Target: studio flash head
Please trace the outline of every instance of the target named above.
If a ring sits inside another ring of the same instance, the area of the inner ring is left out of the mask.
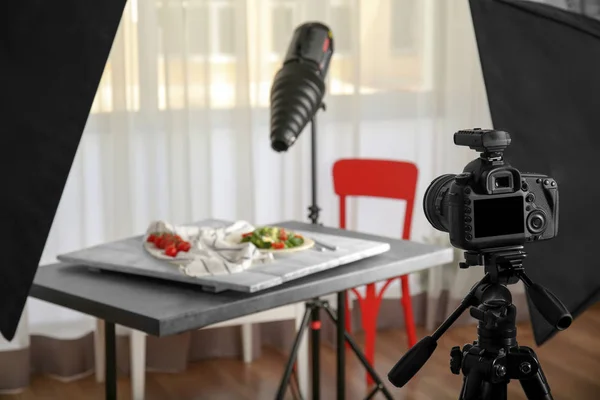
[[[333,53],[333,36],[331,31],[326,25],[316,22],[302,24],[295,30],[282,67],[275,76],[270,95],[271,107],[271,147],[278,152],[283,152],[293,145],[302,131],[321,106],[325,91],[325,79]]]

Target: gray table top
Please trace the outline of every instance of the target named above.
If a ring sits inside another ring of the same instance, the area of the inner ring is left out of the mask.
[[[289,282],[277,287],[251,294],[238,292],[207,293],[194,285],[170,282],[116,273],[93,271],[80,265],[72,265],[61,263],[39,267],[30,296],[157,336],[166,336],[204,327],[219,322],[332,293],[426,269],[452,261],[452,249],[445,248],[297,222],[283,222],[275,225],[291,229],[338,235],[390,243],[391,248],[389,252]]]

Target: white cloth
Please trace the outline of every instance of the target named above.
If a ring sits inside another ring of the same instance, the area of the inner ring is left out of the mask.
[[[263,263],[273,261],[273,256],[269,253],[262,253],[251,243],[240,243],[242,234],[253,231],[255,227],[245,221],[238,221],[229,226],[220,228],[185,226],[174,226],[164,221],[156,221],[151,223],[147,231],[147,236],[152,233],[166,233],[177,234],[190,243],[192,248],[187,252],[179,252],[176,258],[165,256],[163,251],[145,241],[145,248],[155,257],[166,260],[179,266],[181,271],[189,276],[198,277],[210,275],[219,275],[237,273],[246,270],[256,263]]]

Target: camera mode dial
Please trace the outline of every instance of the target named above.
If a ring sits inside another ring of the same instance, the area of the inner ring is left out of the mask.
[[[456,175],[455,180],[455,182],[460,186],[466,186],[469,182],[471,178],[471,174],[469,173],[463,173]]]

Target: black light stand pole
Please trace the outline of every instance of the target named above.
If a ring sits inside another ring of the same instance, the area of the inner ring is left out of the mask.
[[[312,378],[311,382],[312,388],[312,398],[318,400],[320,396],[320,332],[321,324],[319,307],[313,307],[311,313],[311,337],[312,359]],[[317,138],[316,115],[313,115],[310,122],[311,124],[311,204],[308,209],[309,211],[309,218],[312,224],[318,225],[320,209],[318,205],[317,172]],[[325,104],[322,102],[318,109],[326,110]],[[315,298],[312,302],[318,302],[319,298]]]
[[[336,337],[337,391],[337,399],[345,399],[345,308],[346,290],[337,293],[337,311],[336,329],[337,333]],[[314,307],[311,312],[312,326],[312,387],[313,399],[319,399],[320,378],[319,374],[320,354],[320,308]],[[313,224],[319,224],[319,217],[320,207],[318,206],[317,183],[317,142],[316,115],[311,120],[311,170],[312,202],[309,208],[309,218]],[[323,102],[319,108],[326,111],[326,107]]]
[[[305,303],[306,309],[301,326],[294,341],[289,359],[286,365],[284,374],[275,399],[280,400],[284,398],[293,370],[301,340],[310,320],[312,355],[312,395],[311,400],[320,400],[320,331],[321,327],[320,310],[324,309],[327,315],[336,326],[337,333],[336,337],[337,387],[337,400],[345,400],[345,343],[348,343],[360,362],[376,384],[369,393],[367,399],[373,398],[380,391],[386,399],[391,400],[393,397],[366,358],[354,340],[345,329],[345,306],[346,290],[337,293],[337,313],[332,310],[328,301],[315,298]],[[311,120],[311,155],[312,203],[309,207],[309,218],[313,224],[319,225],[319,213],[320,209],[317,204],[317,160],[316,129],[315,116]],[[325,109],[324,103],[320,105],[319,109]]]
[[[309,218],[312,224],[319,224],[320,208],[318,205],[317,172],[317,140],[316,115],[310,119],[311,127],[311,204],[308,209],[309,211]],[[322,103],[319,108],[325,111],[326,107],[324,103]]]

